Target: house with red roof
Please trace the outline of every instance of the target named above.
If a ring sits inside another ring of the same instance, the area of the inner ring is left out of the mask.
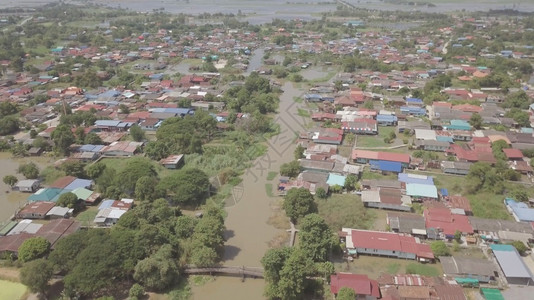
[[[341,288],[346,287],[354,290],[359,299],[373,300],[380,298],[380,291],[378,281],[369,279],[366,275],[347,273],[337,273],[331,276],[330,289],[335,298]]]
[[[450,209],[446,208],[439,208],[430,208],[426,209],[423,213],[425,220],[426,228],[433,228],[437,229],[442,232],[446,237],[450,239],[454,238],[454,234],[459,231],[463,234],[473,234],[474,231],[471,225],[467,216],[463,215],[453,214]]]
[[[516,160],[523,160],[523,155],[521,151],[521,150],[513,148],[505,148],[507,149],[502,149],[502,150],[508,159],[513,161]]]
[[[378,160],[394,162],[398,162],[402,163],[405,167],[409,165],[411,158],[409,154],[388,152],[381,152],[366,150],[358,150],[356,149],[352,151],[352,158],[354,162],[359,163],[368,163],[372,160]]]
[[[375,231],[346,228],[342,228],[340,237],[345,240],[346,249],[349,255],[358,255],[362,254],[383,256],[424,261],[430,261],[434,260],[434,256],[429,245],[421,243],[420,240],[410,235],[388,232]]]

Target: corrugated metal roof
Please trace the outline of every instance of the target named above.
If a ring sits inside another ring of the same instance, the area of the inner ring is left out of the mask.
[[[506,277],[521,278],[532,278],[532,275],[517,251],[513,246],[509,245],[491,245],[494,254],[502,270]]]

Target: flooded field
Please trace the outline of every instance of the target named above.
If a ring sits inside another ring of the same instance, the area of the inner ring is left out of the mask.
[[[3,222],[13,215],[18,208],[26,203],[26,199],[30,195],[26,193],[13,192],[9,186],[0,181],[0,222]],[[25,178],[21,174],[16,174],[19,164],[26,163],[32,161],[37,164],[37,165],[41,170],[54,161],[46,157],[31,158],[27,157],[18,159],[13,159],[10,153],[4,152],[0,152],[0,179],[7,175],[13,175],[17,176],[21,180]]]

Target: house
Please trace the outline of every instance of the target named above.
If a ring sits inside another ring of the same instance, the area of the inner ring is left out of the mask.
[[[72,176],[63,176],[54,181],[50,186],[50,188],[63,189],[64,189],[76,179],[76,177]]]
[[[441,165],[441,169],[444,173],[462,175],[467,175],[472,164],[472,163],[468,162],[448,161],[442,161],[440,165]]]
[[[335,163],[330,161],[319,161],[304,159],[300,159],[299,161],[300,165],[303,170],[319,172],[326,172],[328,173],[332,171],[334,167]]]
[[[412,200],[420,200],[418,201],[427,200],[437,200],[438,198],[437,188],[433,185],[432,184],[410,183],[406,183],[406,195],[412,197]]]
[[[169,169],[179,169],[184,163],[184,155],[182,154],[178,154],[180,155],[170,155],[170,156],[166,158],[161,160],[160,163],[161,164],[166,168]]]
[[[409,235],[387,232],[343,228],[340,234],[342,239],[345,239],[346,248],[349,255],[358,255],[362,254],[384,256],[399,258],[410,259],[422,261],[432,261],[434,257],[429,245],[420,243],[418,239]]]
[[[393,115],[390,115],[378,114],[376,118],[376,120],[379,126],[397,126],[398,119],[397,116]]]
[[[487,283],[494,280],[498,275],[496,266],[490,261],[486,259],[461,257],[459,256],[446,256],[442,257],[439,257],[445,275],[453,277],[475,279],[483,283]]]
[[[341,288],[346,287],[354,290],[357,296],[356,299],[374,300],[380,298],[380,293],[378,281],[369,279],[366,275],[355,274],[347,273],[337,273],[330,276],[330,289],[335,298]]]
[[[369,163],[372,171],[379,171],[383,173],[390,172],[395,173],[399,173],[403,171],[403,167],[401,163],[399,162],[386,161],[378,160],[370,160]]]
[[[377,190],[367,190],[361,191],[361,199],[366,207],[403,211],[410,212],[411,210],[411,199],[401,194],[401,189],[396,189],[380,188]]]
[[[530,271],[515,248],[511,245],[495,244],[491,244],[490,246],[494,256],[498,263],[506,279],[509,284],[528,285],[532,285],[534,282]]]
[[[131,208],[133,203],[133,199],[121,199],[120,201],[114,200],[104,200],[99,207],[97,215],[95,217],[94,222],[97,226],[108,227],[113,225],[117,223],[121,216],[125,213]]]
[[[104,156],[130,157],[136,154],[140,150],[138,150],[143,144],[142,142],[122,141],[117,141],[112,143],[108,146],[105,146],[101,151]]]
[[[512,160],[514,161],[519,160],[523,160],[523,155],[521,151],[522,150],[511,148],[504,148],[506,149],[502,149],[502,150],[508,159],[508,160]]]
[[[380,152],[365,150],[356,150],[358,149],[352,151],[352,158],[355,163],[361,163],[366,164],[373,160],[379,161],[383,161],[396,162],[401,163],[403,167],[407,167],[409,164],[411,159],[409,154],[398,153],[388,152]]]
[[[45,219],[48,212],[55,206],[55,202],[48,202],[42,201],[44,202],[36,202],[30,203],[23,207],[16,215],[16,219]]]
[[[400,109],[401,114],[416,116],[425,116],[427,112],[425,108],[413,106],[401,106]]]
[[[416,140],[415,143],[416,148],[421,150],[432,151],[444,152],[450,147],[450,143],[445,141],[429,140]]]
[[[444,208],[430,207],[432,208],[425,209],[423,213],[425,220],[426,228],[432,228],[436,229],[440,231],[444,234],[446,239],[453,239],[457,230],[463,234],[473,234],[474,231],[471,225],[467,216],[463,215],[453,214],[450,209]]]
[[[434,185],[434,181],[432,176],[428,176],[424,175],[407,173],[399,173],[398,176],[398,181],[402,182],[406,184],[410,183],[414,184],[430,185]]]
[[[530,208],[526,203],[521,202],[517,202],[513,199],[509,198],[505,198],[504,202],[508,211],[513,215],[514,219],[518,222],[534,222],[534,209]]]
[[[36,191],[40,186],[40,181],[38,180],[33,179],[30,179],[26,180],[22,180],[17,182],[14,186],[14,190],[17,190],[21,192],[27,192],[32,193]]]
[[[47,212],[46,217],[50,219],[66,219],[72,216],[74,209],[66,207],[62,207],[56,206],[51,209],[51,210]]]
[[[67,192],[69,192],[65,190],[56,188],[44,188],[40,189],[36,192],[28,197],[27,200],[30,202],[46,201],[49,202],[56,202],[60,195]]]
[[[92,205],[99,201],[100,199],[101,194],[82,187],[80,187],[71,191],[71,193],[75,194],[79,200],[83,201],[85,205]]]
[[[140,128],[145,131],[155,131],[160,126],[162,122],[159,119],[155,118],[147,118],[139,124]]]
[[[362,118],[357,118],[359,119],[355,119],[351,122],[342,122],[341,127],[341,129],[345,132],[350,132],[356,134],[361,134],[374,135],[378,134],[377,120]]]
[[[409,234],[416,236],[426,236],[426,224],[424,219],[421,215],[410,214],[388,213],[386,219],[391,231],[398,233],[402,233]]]

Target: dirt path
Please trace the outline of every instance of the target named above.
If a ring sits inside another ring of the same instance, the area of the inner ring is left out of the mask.
[[[277,198],[269,198],[266,193],[266,183],[276,184],[276,179],[268,182],[266,178],[270,170],[278,172],[281,164],[293,161],[295,145],[294,141],[296,134],[304,129],[305,120],[297,115],[299,103],[294,102],[293,98],[301,95],[302,91],[295,89],[291,83],[286,83],[282,88],[285,92],[281,95],[279,113],[274,119],[280,126],[280,134],[268,141],[268,150],[266,154],[255,160],[251,168],[246,171],[243,180],[242,190],[236,197],[235,203],[226,208],[228,215],[225,221],[227,230],[226,235],[225,254],[222,263],[229,266],[238,266],[261,267],[261,259],[268,248],[268,244],[280,231],[267,223],[272,213],[271,204]],[[215,280],[201,287],[193,287],[193,299],[262,299],[264,283],[262,279],[248,279],[243,283],[240,278],[219,277]]]

